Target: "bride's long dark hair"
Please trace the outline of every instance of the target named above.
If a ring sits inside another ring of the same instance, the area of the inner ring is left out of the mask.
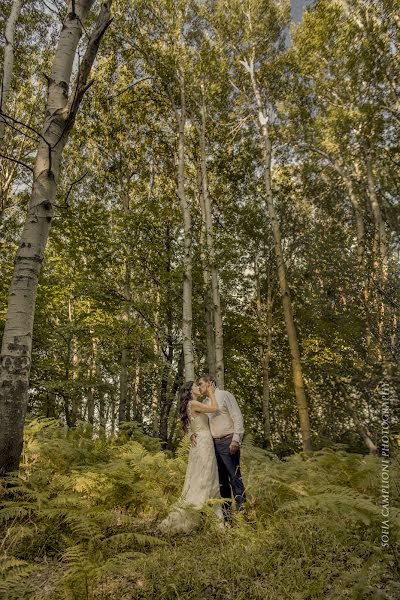
[[[187,411],[188,402],[192,399],[192,388],[195,381],[188,381],[183,384],[180,389],[179,406],[179,414],[182,424],[184,431],[187,432],[189,428],[189,419]]]

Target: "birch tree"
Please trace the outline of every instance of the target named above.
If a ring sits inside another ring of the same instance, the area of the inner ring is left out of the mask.
[[[232,43],[233,48],[241,47],[236,55],[236,59],[244,69],[248,80],[250,92],[238,74],[236,85],[242,85],[243,93],[247,95],[251,94],[253,114],[256,119],[262,154],[265,202],[273,235],[277,271],[288,340],[291,354],[293,381],[300,423],[301,435],[304,451],[309,453],[312,449],[311,442],[311,433],[308,404],[305,392],[303,373],[298,339],[294,316],[289,284],[282,243],[282,236],[277,211],[275,207],[272,183],[272,146],[270,128],[270,116],[267,112],[267,102],[263,97],[256,73],[256,64],[262,64],[263,54],[274,53],[273,48],[277,46],[281,37],[284,20],[284,14],[277,4],[270,2],[251,2],[246,9],[235,4],[236,11],[240,11],[239,23],[234,24],[238,28],[236,33],[237,37]],[[271,99],[268,99],[271,106]]]
[[[183,229],[183,243],[184,255],[183,259],[182,310],[182,328],[185,381],[194,380],[195,374],[193,343],[193,324],[192,289],[193,285],[192,242],[193,233],[192,224],[191,204],[186,191],[186,131],[188,118],[187,109],[187,56],[184,31],[188,25],[187,21],[190,2],[184,1],[171,5],[164,3],[155,8],[150,8],[145,4],[138,3],[135,13],[135,40],[130,39],[129,43],[142,57],[146,74],[155,78],[164,95],[168,99],[174,120],[174,128],[177,141],[176,146],[175,166],[176,188],[181,210]]]
[[[180,76],[180,108],[174,107],[178,126],[178,162],[177,169],[178,191],[183,217],[184,229],[184,261],[183,284],[183,319],[182,323],[183,345],[185,372],[185,380],[188,381],[195,379],[192,333],[193,323],[192,300],[192,224],[190,207],[185,188],[185,141],[186,107],[185,81],[183,72]]]
[[[218,272],[216,262],[214,246],[214,233],[212,212],[209,191],[207,164],[206,137],[206,130],[207,118],[205,94],[205,87],[203,83],[201,86],[201,100],[200,113],[201,117],[199,126],[200,156],[202,197],[205,227],[205,235],[210,276],[211,292],[215,341],[215,374],[217,385],[220,389],[224,389],[224,368],[223,345],[223,329]]]
[[[202,265],[203,277],[205,326],[206,334],[207,360],[208,370],[209,374],[215,377],[216,371],[216,364],[215,341],[214,326],[213,311],[211,289],[211,280],[207,249],[207,244],[206,213],[202,185],[202,177],[200,168],[198,168],[198,192],[202,222],[200,240],[200,254]]]
[[[37,132],[39,140],[37,154],[33,171],[33,183],[27,218],[23,230],[15,261],[14,271],[10,287],[8,308],[1,353],[0,388],[0,472],[17,471],[23,442],[23,430],[27,401],[31,361],[32,339],[36,294],[40,272],[50,228],[60,172],[63,151],[73,127],[78,110],[85,93],[92,83],[89,78],[101,39],[110,23],[111,0],[102,5],[82,59],[73,91],[68,93],[77,49],[82,35],[84,24],[93,6],[93,0],[80,0],[69,3],[55,53],[51,73],[48,79],[48,94],[45,118],[41,132]]]
[[[270,268],[267,269],[267,300],[266,305],[262,298],[261,289],[260,269],[256,263],[255,267],[256,289],[256,308],[259,332],[260,344],[260,357],[262,376],[262,401],[263,423],[263,429],[264,441],[267,448],[272,447],[271,438],[270,407],[270,360],[272,352],[272,323],[273,309],[272,278],[270,272]],[[264,315],[266,312],[266,320]]]
[[[14,59],[14,41],[16,25],[22,6],[22,0],[14,0],[11,7],[11,11],[6,23],[5,32],[5,40],[4,55],[3,70],[1,78],[0,109],[0,149],[2,149],[6,122],[2,114],[7,112],[7,108],[13,71]]]

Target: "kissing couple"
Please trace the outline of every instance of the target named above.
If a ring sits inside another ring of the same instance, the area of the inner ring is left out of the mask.
[[[223,528],[223,521],[231,521],[232,495],[235,501],[236,511],[242,510],[246,497],[240,470],[240,446],[244,432],[243,417],[236,400],[230,392],[217,388],[214,377],[207,374],[200,377],[198,382],[189,381],[182,385],[180,392],[179,414],[184,431],[192,436],[184,485],[181,495],[173,510],[160,524],[160,530],[172,533],[188,533],[195,527],[198,520],[195,509],[199,509],[210,500],[218,500],[212,504],[212,508]],[[203,395],[205,401],[199,401]]]

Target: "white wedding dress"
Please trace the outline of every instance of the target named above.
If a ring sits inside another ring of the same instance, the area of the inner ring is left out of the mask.
[[[199,513],[195,510],[202,508],[209,499],[220,499],[220,492],[218,470],[213,439],[210,431],[207,413],[199,413],[192,415],[189,402],[188,410],[191,432],[197,434],[196,441],[196,446],[190,448],[185,480],[181,495],[170,514],[160,523],[160,530],[172,533],[188,533],[196,527],[199,519]],[[212,509],[219,521],[223,521],[221,502],[212,503]]]

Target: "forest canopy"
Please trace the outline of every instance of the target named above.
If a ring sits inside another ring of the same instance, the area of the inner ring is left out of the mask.
[[[2,340],[0,372],[0,475],[20,476],[4,487],[7,505],[3,523],[15,518],[5,554],[13,557],[3,573],[16,572],[14,599],[34,592],[22,587],[34,556],[62,556],[70,566],[67,577],[50,588],[55,595],[79,582],[78,598],[104,597],[84,588],[102,580],[91,542],[113,533],[118,551],[156,552],[134,581],[147,580],[147,597],[188,598],[148,586],[158,560],[169,562],[163,539],[153,537],[147,518],[156,521],[179,490],[188,445],[179,417],[181,385],[207,373],[235,396],[245,419],[245,467],[256,506],[238,526],[237,553],[249,527],[261,528],[262,547],[273,551],[286,509],[301,530],[302,509],[310,507],[311,528],[325,528],[311,507],[350,514],[351,532],[320,534],[352,553],[351,535],[369,545],[358,529],[360,522],[377,528],[378,455],[399,450],[400,265],[399,220],[400,113],[399,0],[318,0],[308,3],[300,22],[293,23],[290,2],[283,0],[74,0],[0,0],[1,70],[0,127],[0,325]],[[358,581],[309,591],[303,598],[335,597],[396,597],[396,587],[383,566],[378,584],[356,596],[345,596],[364,579],[356,567]],[[26,509],[42,531],[24,555],[17,539],[34,539]],[[200,598],[225,598],[212,584],[195,581]],[[93,488],[104,485],[109,492],[102,505],[104,521],[90,513],[100,502]],[[297,579],[286,594],[277,584],[269,598],[291,598],[301,584]],[[270,542],[263,531],[279,506],[283,507]],[[53,551],[45,542],[50,526],[61,529],[65,538],[52,539]],[[325,490],[315,481],[340,462]],[[202,543],[211,546],[206,513],[203,517]],[[382,423],[390,410],[390,437],[383,442]],[[47,508],[23,504],[44,493]],[[91,568],[77,576],[80,551]],[[52,494],[62,497],[63,515],[52,505]],[[253,582],[250,594],[241,597],[265,598]],[[78,523],[75,512],[84,504],[87,518]],[[152,477],[148,463],[164,475],[159,483]],[[389,589],[386,596],[361,596],[378,589]],[[137,459],[136,480],[128,483],[130,469]],[[316,478],[307,483],[306,458]],[[115,568],[104,546],[103,563]],[[52,464],[51,452],[59,452],[60,464]],[[176,479],[169,488],[166,472]]]

